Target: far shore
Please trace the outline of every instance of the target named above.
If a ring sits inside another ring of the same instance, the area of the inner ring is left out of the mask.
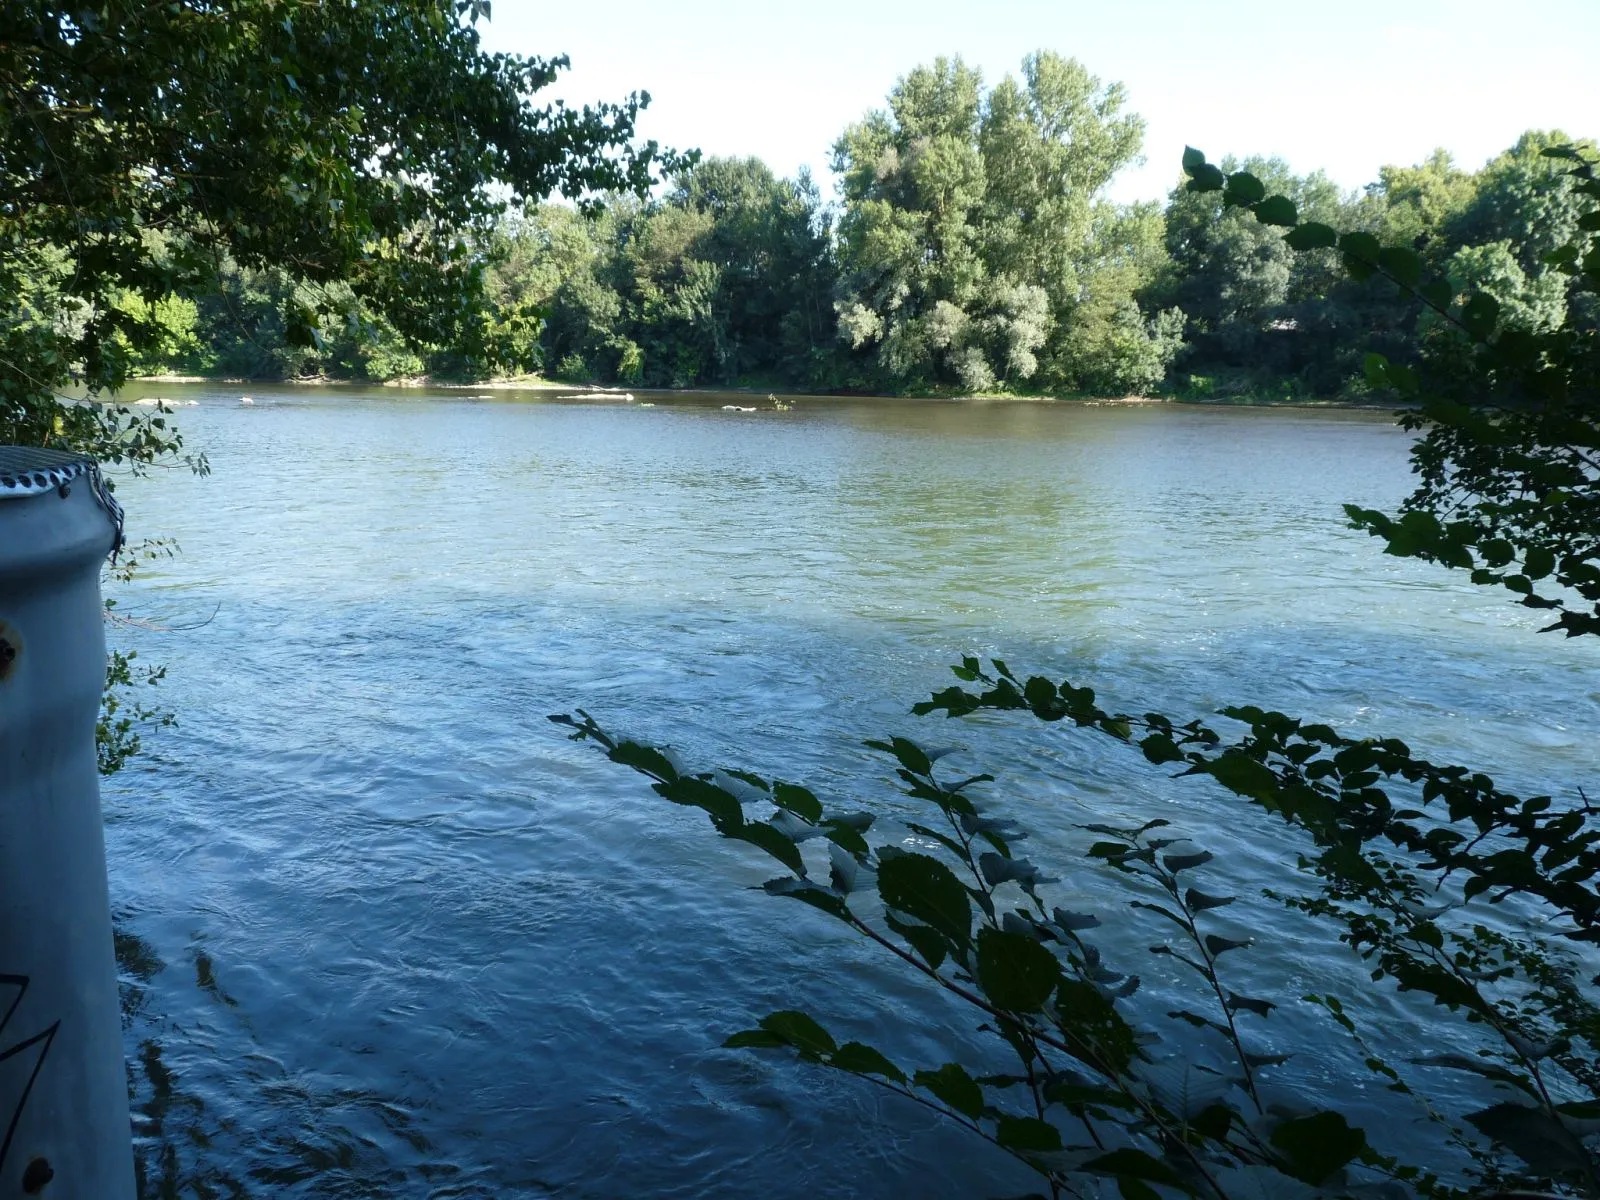
[[[309,387],[414,390],[475,394],[516,391],[546,391],[586,397],[631,397],[634,393],[664,396],[777,395],[814,401],[891,400],[968,401],[986,403],[1065,403],[1108,406],[1141,406],[1171,404],[1198,407],[1304,408],[1396,411],[1406,405],[1375,400],[1327,399],[1276,399],[1250,396],[1206,397],[1132,394],[1112,397],[1069,393],[1002,392],[998,393],[912,392],[893,394],[833,392],[787,392],[765,387],[740,386],[667,388],[581,383],[565,383],[534,375],[467,382],[438,380],[426,377],[378,381],[309,377],[289,379],[260,379],[172,374],[156,374],[129,378],[127,386],[147,386],[152,384]]]

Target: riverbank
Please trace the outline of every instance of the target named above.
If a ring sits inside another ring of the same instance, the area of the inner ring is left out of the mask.
[[[313,377],[278,380],[162,374],[130,378],[128,386],[211,384],[246,387],[283,386],[296,388],[383,389],[438,392],[466,396],[525,391],[561,394],[566,398],[614,398],[621,401],[635,396],[693,399],[723,396],[780,397],[786,401],[872,400],[1001,403],[1064,403],[1097,406],[1144,406],[1168,404],[1201,407],[1258,407],[1292,409],[1339,409],[1397,411],[1406,405],[1371,397],[1287,398],[1266,393],[1207,396],[1172,394],[1105,396],[1087,393],[1019,392],[968,393],[939,389],[897,393],[795,392],[753,387],[717,387],[665,389],[560,382],[536,375],[497,378],[470,382],[440,380],[425,376],[389,381],[354,380]]]

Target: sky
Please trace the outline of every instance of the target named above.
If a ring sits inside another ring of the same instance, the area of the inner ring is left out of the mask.
[[[653,100],[638,124],[640,136],[711,155],[758,155],[782,175],[808,166],[830,197],[829,146],[847,125],[881,104],[899,76],[936,56],[959,54],[992,82],[1018,70],[1025,53],[1046,48],[1076,58],[1100,78],[1125,84],[1129,108],[1146,119],[1145,162],[1122,173],[1110,188],[1117,201],[1161,198],[1177,179],[1183,146],[1193,143],[1216,162],[1226,155],[1279,154],[1299,173],[1321,168],[1347,190],[1370,183],[1383,163],[1414,164],[1440,145],[1474,169],[1531,128],[1559,127],[1575,135],[1600,137],[1600,0],[1012,0],[814,0],[804,5],[716,0],[606,0],[601,3],[493,0],[492,20],[482,29],[486,49],[540,56],[567,54],[573,68],[541,96],[588,103],[648,90]]]

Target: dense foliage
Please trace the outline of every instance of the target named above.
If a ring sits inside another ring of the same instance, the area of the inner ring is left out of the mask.
[[[410,340],[451,345],[493,367],[521,363],[516,330],[527,314],[485,305],[484,256],[477,246],[510,202],[646,187],[658,158],[653,144],[637,152],[628,145],[641,97],[599,108],[535,107],[531,98],[565,62],[482,54],[473,23],[486,4],[448,0],[323,5],[278,0],[79,6],[24,0],[4,6],[0,26],[0,442],[67,443],[114,461],[147,462],[178,445],[158,419],[57,401],[56,390],[74,381],[93,394],[120,384],[132,366],[199,355],[197,302],[214,298],[228,272],[285,272],[295,284],[271,294],[278,342],[316,346],[324,319],[359,321],[358,300]]]
[[[120,308],[149,335],[125,354],[127,370],[266,378],[482,378],[497,371],[535,368],[556,379],[654,386],[745,385],[817,390],[1139,393],[1163,391],[1199,399],[1393,398],[1363,371],[1368,352],[1413,366],[1425,356],[1439,324],[1418,299],[1348,279],[1331,253],[1294,254],[1275,230],[1214,194],[1176,186],[1164,205],[1111,203],[1106,188],[1139,155],[1144,127],[1117,85],[1101,82],[1076,61],[1042,51],[992,87],[957,57],[916,68],[832,147],[840,194],[828,201],[807,176],[785,181],[756,159],[717,159],[682,168],[653,200],[618,194],[592,220],[563,204],[521,205],[493,223],[476,214],[458,239],[489,300],[468,336],[434,327],[451,306],[389,318],[359,276],[309,273],[288,256],[219,256],[216,286],[192,297],[126,297]],[[1572,141],[1564,134],[1531,132],[1475,173],[1460,168],[1441,150],[1414,167],[1385,167],[1365,190],[1346,194],[1320,172],[1298,177],[1279,159],[1224,160],[1221,170],[1247,172],[1310,219],[1412,249],[1430,272],[1495,296],[1511,323],[1533,331],[1558,326],[1573,300],[1567,277],[1542,257],[1572,231],[1579,209],[1545,148]],[[155,239],[158,261],[180,260],[182,240]]]
[[[585,712],[551,718],[647,778],[664,799],[706,811],[718,834],[761,849],[785,869],[765,890],[802,901],[857,931],[936,987],[964,1002],[1010,1060],[966,1046],[947,1062],[912,1070],[864,1041],[839,1042],[812,1014],[775,1011],[725,1045],[787,1052],[923,1104],[1031,1166],[1051,1195],[1243,1197],[1478,1196],[1515,1189],[1600,1198],[1599,814],[1577,782],[1567,794],[1518,797],[1471,768],[1433,762],[1396,738],[1344,736],[1329,726],[1246,704],[1222,710],[1225,725],[1104,709],[1092,689],[968,657],[954,670],[961,682],[914,706],[918,714],[1019,713],[1115,739],[1150,762],[1214,784],[1213,802],[1251,804],[1270,816],[1297,871],[1294,886],[1228,895],[1208,882],[1203,819],[1189,835],[1164,818],[1133,827],[1087,824],[1083,852],[1159,935],[1160,1000],[1141,987],[1139,952],[1095,914],[1050,903],[1051,877],[1016,851],[1024,830],[987,793],[993,775],[946,773],[941,755],[902,737],[871,741],[927,816],[896,821],[891,838],[869,843],[876,815],[831,811],[810,789],[740,770],[692,771],[671,753],[609,734]],[[1397,514],[1346,510],[1394,553],[1469,571],[1474,583],[1505,586],[1569,636],[1600,633],[1600,178],[1591,149],[1524,141],[1450,218],[1507,230],[1502,190],[1538,197],[1536,218],[1472,259],[1489,267],[1468,277],[1461,250],[1432,244],[1440,198],[1466,190],[1439,159],[1412,177],[1417,201],[1384,237],[1369,228],[1336,229],[1324,190],[1185,153],[1186,193],[1212,212],[1188,231],[1192,243],[1233,237],[1294,275],[1318,273],[1426,332],[1413,363],[1368,352],[1363,375],[1414,402],[1416,490]],[[1237,982],[1265,904],[1291,913],[1290,936],[1358,972]],[[1347,1038],[1349,1058],[1299,1068],[1293,1046],[1270,1041],[1274,1013],[1317,1010]]]

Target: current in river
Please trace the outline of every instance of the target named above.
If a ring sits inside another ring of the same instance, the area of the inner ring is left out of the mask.
[[[816,1068],[719,1046],[770,1010],[799,1006],[911,1066],[932,1067],[981,1042],[971,1019],[820,913],[758,890],[773,871],[758,850],[718,839],[700,811],[673,807],[545,719],[582,706],[613,731],[672,746],[693,768],[744,767],[881,815],[874,836],[899,843],[913,806],[863,739],[897,733],[956,749],[950,763],[999,776],[988,794],[1033,834],[1026,853],[1055,876],[1053,902],[1105,913],[1123,969],[1142,973],[1153,1004],[1178,986],[1146,952],[1162,932],[1134,919],[1116,882],[1084,858],[1084,823],[1164,819],[1217,856],[1207,890],[1293,885],[1294,847],[1281,828],[1195,780],[1178,781],[1104,738],[1020,719],[943,720],[909,715],[967,652],[1096,688],[1106,706],[1188,719],[1242,702],[1407,740],[1419,753],[1488,770],[1529,794],[1595,777],[1600,649],[1536,635],[1539,618],[1447,571],[1393,558],[1347,524],[1340,505],[1395,506],[1409,490],[1407,435],[1388,414],[1355,411],[793,398],[787,411],[742,394],[565,401],[553,394],[159,385],[144,390],[187,402],[174,419],[214,472],[122,481],[132,538],[175,538],[182,554],[152,561],[120,599],[113,641],[168,670],[150,695],[178,716],[104,792],[143,1192],[149,1197],[972,1197],[1030,1190],[1010,1161],[901,1101]],[[1256,943],[1239,970],[1368,1003],[1402,1041],[1426,1016],[1372,985],[1339,948],[1301,940],[1290,914],[1262,899],[1237,906]],[[1266,1025],[1268,1047],[1293,1052],[1285,1085],[1323,1087],[1350,1078],[1347,1046],[1319,1011],[1288,1008]]]

